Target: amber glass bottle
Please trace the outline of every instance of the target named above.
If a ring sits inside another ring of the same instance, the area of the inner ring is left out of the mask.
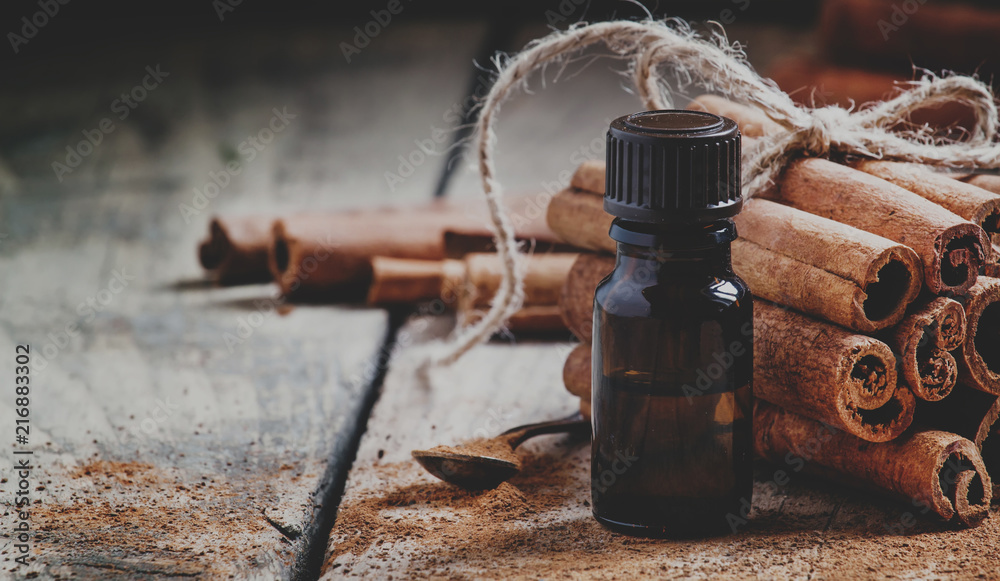
[[[750,507],[752,488],[752,300],[746,284],[731,270],[730,244],[737,234],[731,217],[740,211],[740,136],[734,121],[706,113],[683,111],[652,111],[619,118],[612,123],[608,135],[605,209],[616,217],[609,234],[618,244],[616,268],[595,290],[592,404],[592,494],[594,515],[602,524],[626,533],[654,536],[702,536],[734,532]]]

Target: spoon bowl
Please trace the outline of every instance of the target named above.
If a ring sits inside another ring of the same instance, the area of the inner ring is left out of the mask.
[[[577,413],[568,417],[557,420],[516,427],[492,439],[472,445],[453,447],[439,447],[428,450],[415,450],[411,452],[412,457],[431,474],[440,479],[469,490],[491,489],[514,476],[521,470],[521,464],[512,451],[526,440],[537,435],[560,433],[586,435],[590,434],[590,422]],[[488,454],[482,450],[497,450]],[[509,457],[504,453],[509,449]]]
[[[451,453],[426,450],[414,450],[411,455],[422,467],[437,478],[469,490],[492,489],[517,474],[521,470],[518,462],[466,453]]]

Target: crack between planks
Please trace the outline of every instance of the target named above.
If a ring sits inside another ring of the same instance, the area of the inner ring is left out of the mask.
[[[399,331],[411,313],[409,309],[389,309],[389,319],[385,335],[376,357],[376,374],[363,391],[355,425],[348,437],[339,440],[331,452],[330,461],[317,489],[313,496],[314,506],[313,518],[304,526],[295,553],[295,560],[288,577],[294,581],[313,581],[320,577],[330,534],[336,521],[338,508],[343,496],[347,480],[373,409],[381,393]]]
[[[331,462],[314,496],[317,506],[313,518],[303,529],[290,576],[295,581],[311,581],[320,578],[330,533],[334,526],[348,477],[373,408],[379,397],[399,331],[410,314],[409,310],[389,310],[389,323],[387,332],[378,356],[377,373],[364,392],[357,422],[348,440],[333,450],[333,459],[342,458],[343,462]],[[465,106],[462,112],[462,119],[457,129],[433,194],[434,198],[444,196],[463,150],[462,146],[471,133],[475,110],[474,106]],[[511,42],[516,31],[516,23],[502,15],[497,15],[474,59],[475,63],[491,60],[495,53]],[[480,85],[483,72],[477,64],[473,69],[468,92],[474,94],[487,88]],[[268,519],[269,523],[284,534],[284,532]]]

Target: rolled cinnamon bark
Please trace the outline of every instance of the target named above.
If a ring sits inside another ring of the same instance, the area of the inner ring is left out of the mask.
[[[525,297],[523,307],[508,320],[507,329],[512,332],[524,334],[541,334],[565,331],[566,327],[558,303],[560,294],[571,267],[578,255],[569,253],[531,254],[525,260],[526,267],[524,286]],[[461,291],[458,295],[458,313],[461,324],[470,324],[480,319],[490,304],[501,284],[503,267],[499,256],[494,254],[470,254],[462,262],[465,271],[464,282],[460,285]]]
[[[885,100],[897,94],[913,76],[912,68],[903,69],[894,74],[873,71],[868,68],[840,67],[810,56],[794,56],[777,61],[769,70],[769,76],[784,91],[799,103],[810,106],[836,105],[853,108],[866,103]],[[970,127],[975,121],[974,110],[967,104],[955,101],[913,110],[909,116],[909,122],[916,126],[926,125],[941,130],[959,127]]]
[[[564,365],[563,374],[564,384],[568,392],[589,402],[591,396],[592,370],[592,347],[590,342],[578,344],[570,353]]]
[[[763,196],[889,239],[912,248],[922,259],[925,284],[935,294],[952,293],[963,294],[974,284],[980,269],[987,261],[990,250],[988,239],[983,229],[947,209],[898,186],[855,169],[822,159],[809,158],[794,162],[787,167],[780,181]],[[729,102],[724,111],[739,124],[757,124],[766,135],[782,129],[753,108]],[[690,107],[717,113],[718,100],[699,98]]]
[[[379,256],[371,258],[372,280],[367,297],[368,304],[379,305],[398,303],[413,303],[440,298],[446,305],[455,308],[462,324],[468,324],[479,319],[497,291],[502,277],[501,259],[495,254],[472,254],[461,260],[434,260],[400,259]],[[559,296],[568,272],[577,255],[556,253],[526,256],[527,265],[524,306],[508,320],[507,329],[519,333],[544,333],[566,330],[558,305]]]
[[[935,429],[954,433],[973,441],[978,447],[986,469],[991,475],[1000,475],[1000,426],[996,423],[1000,415],[1000,396],[991,394],[959,384],[948,397],[938,402],[918,402],[914,423],[920,430]],[[993,496],[1000,495],[1000,481],[993,481]]]
[[[754,448],[758,455],[772,462],[802,467],[808,472],[851,485],[883,491],[917,507],[931,510],[944,520],[956,520],[970,527],[981,523],[992,498],[992,483],[975,444],[957,435],[940,431],[911,432],[893,441],[873,444],[758,399],[754,409]]]
[[[202,267],[213,273],[219,283],[225,285],[245,284],[271,281],[271,275],[267,263],[268,250],[272,239],[271,231],[275,218],[266,216],[223,216],[214,218],[210,221],[208,238],[199,245],[199,259]]]
[[[605,192],[606,163],[602,160],[588,160],[581,164],[572,176],[570,184],[571,189],[581,190],[603,195]]]
[[[918,296],[923,279],[920,259],[910,248],[862,230],[767,200],[752,200],[735,220],[741,237],[732,244],[734,270],[748,282],[756,295],[859,331],[870,332],[891,326],[903,318],[907,305]],[[550,226],[555,233],[573,244],[593,250],[614,252],[615,243],[606,235],[613,218],[603,210],[602,198],[579,190],[568,190],[558,194],[550,204],[548,218]],[[599,164],[590,164],[577,172],[603,173]],[[593,175],[589,181],[598,182]]]
[[[960,176],[961,181],[980,188],[996,195],[1000,195],[1000,176],[989,174],[972,174]],[[983,227],[986,231],[992,235],[993,249],[993,261],[995,265],[1000,259],[1000,250],[997,246],[1000,241],[1000,234],[996,233],[1000,230],[1000,218],[996,221],[987,221]]]
[[[966,329],[965,313],[961,303],[944,297],[939,297],[915,310],[898,325],[887,333],[884,338],[899,356],[901,361],[902,377],[918,398],[928,401],[937,401],[946,397],[955,386],[958,376],[957,362],[949,352],[960,346],[965,341]]]
[[[424,260],[439,260],[489,248],[492,243],[484,207],[438,202],[414,207],[395,207],[345,211],[325,214],[300,215],[278,220],[274,226],[274,240],[269,252],[268,262],[272,273],[286,295],[328,298],[338,297],[347,289],[367,289],[372,277],[371,259],[376,256]],[[534,196],[513,196],[508,200],[517,239],[547,245],[558,242],[543,220],[548,199],[546,194]]]
[[[439,298],[451,302],[457,302],[460,309],[470,310],[489,306],[502,281],[503,267],[500,257],[495,254],[473,253],[460,260],[453,259],[437,260],[399,259],[379,256],[371,259],[373,275],[368,295],[368,304],[412,303]],[[525,257],[525,306],[557,306],[564,282],[577,255],[568,253],[536,254]]]
[[[995,244],[992,247],[993,252],[992,261],[985,265],[983,272],[985,276],[993,278],[1000,278],[1000,247]]]
[[[959,216],[978,225],[989,235],[1000,233],[1000,196],[969,182],[963,182],[933,171],[924,166],[894,162],[878,161],[862,161],[855,164],[856,168],[886,180],[937,204]],[[984,241],[987,249],[991,247]]]
[[[372,275],[371,258],[377,256],[426,260],[443,260],[445,256],[443,233],[446,227],[459,219],[462,215],[449,210],[416,212],[399,209],[383,209],[377,212],[369,211],[343,212],[334,214],[300,215],[281,219],[275,222],[273,234],[274,241],[269,253],[270,269],[283,294],[303,298],[339,298],[342,293],[357,289],[368,289]]]
[[[868,232],[767,200],[751,200],[735,219],[741,238],[734,242],[732,256],[735,271],[746,280],[756,295],[858,331],[871,332],[891,326],[903,318],[906,308],[919,294],[923,279],[919,257],[909,248]]]
[[[799,414],[830,424],[862,439],[873,442],[885,442],[898,436],[911,424],[915,403],[912,393],[904,387],[898,389],[895,358],[890,348],[882,342],[796,313],[764,301],[754,301],[754,388],[755,396],[794,411]]]
[[[616,253],[616,243],[607,235],[614,218],[603,210],[603,197],[591,192],[574,189],[567,189],[556,194],[548,205],[547,222],[550,229],[561,239],[572,246],[597,252]],[[593,164],[587,171],[593,171]]]
[[[566,329],[558,305],[534,305],[523,307],[508,319],[506,327],[508,332],[524,335],[531,335],[535,334],[544,335],[555,333],[565,333]],[[460,323],[464,325],[471,324],[479,320],[485,314],[484,310],[463,311],[461,306],[458,313]]]
[[[370,305],[403,304],[411,304],[440,298],[448,303],[456,303],[465,285],[466,271],[465,264],[459,260],[433,260],[403,259],[379,256],[371,258],[372,274],[372,281],[368,291],[366,302]]]
[[[551,254],[535,254],[525,257],[524,306],[557,306],[562,289],[572,266],[578,257],[573,253],[553,253]],[[460,296],[460,309],[471,310],[478,308],[488,307],[500,286],[503,276],[503,263],[497,254],[469,254],[464,260],[466,275],[465,291]]]
[[[757,138],[784,131],[782,127],[764,114],[761,110],[735,103],[719,96],[706,94],[698,97],[689,103],[687,109],[707,112],[730,118],[737,122],[742,136],[746,138]]]
[[[822,159],[810,158],[794,162],[787,167],[779,183],[764,195],[769,198],[827,218],[832,219],[904,244],[915,250],[922,259],[925,283],[929,290],[936,294],[946,293],[965,294],[975,282],[981,266],[986,262],[988,244],[985,234],[979,226],[965,220],[942,207],[900,187],[855,169]]]
[[[532,305],[523,307],[508,320],[507,327],[512,333],[527,334],[543,334],[565,332],[566,328],[562,320],[561,313],[558,306],[554,305]]]
[[[558,304],[566,327],[583,343],[588,344],[592,341],[594,293],[598,284],[614,270],[615,259],[609,256],[581,253],[573,264],[562,288]]]
[[[962,383],[991,394],[1000,395],[1000,279],[981,276],[976,285],[971,289],[964,305],[967,323],[966,340],[958,351],[959,379]]]
[[[798,102],[812,106],[838,105],[843,106],[860,105],[868,102],[884,100],[897,89],[897,82],[908,80],[900,75],[895,75],[864,69],[836,66],[809,56],[793,56],[778,60],[768,69],[769,77],[782,89]]]
[[[957,520],[968,527],[977,527],[989,516],[989,502],[983,502],[987,496],[983,493],[984,485],[976,470],[960,470],[955,478],[955,492],[953,501],[956,513]],[[989,493],[990,501],[992,500],[992,489]]]

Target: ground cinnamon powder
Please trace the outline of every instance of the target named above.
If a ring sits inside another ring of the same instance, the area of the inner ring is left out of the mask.
[[[914,508],[795,473],[788,485],[776,489],[772,481],[776,466],[758,463],[753,510],[738,536],[689,541],[632,538],[606,531],[591,517],[589,443],[551,436],[530,441],[517,451],[523,463],[522,472],[493,491],[468,492],[427,475],[415,462],[356,464],[332,534],[329,555],[324,567],[326,578],[358,577],[433,578],[457,579],[483,577],[520,579],[597,577],[626,579],[638,576],[707,576],[724,579],[805,577],[812,573],[842,578],[869,577],[879,572],[925,576],[943,575],[992,576],[1000,553],[1000,518],[994,505],[991,518],[979,528],[958,531],[918,516],[902,535],[889,533],[883,525],[901,522]]]
[[[460,446],[450,446],[442,445],[436,446],[428,451],[436,453],[463,455],[470,455],[488,457],[519,464],[520,460],[517,454],[506,441],[495,439],[475,439],[463,444]]]

